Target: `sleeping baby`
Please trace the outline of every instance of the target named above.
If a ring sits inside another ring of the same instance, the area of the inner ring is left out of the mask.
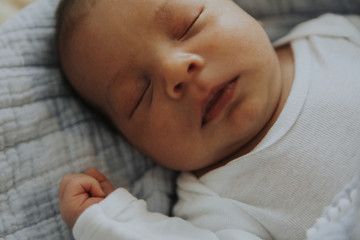
[[[333,198],[360,170],[360,67],[360,47],[359,16],[345,17],[328,14],[300,25],[273,45],[267,36],[261,24],[230,0],[62,0],[58,10],[58,47],[62,68],[67,79],[79,95],[110,119],[113,125],[139,150],[161,165],[181,172],[177,181],[178,200],[173,210],[173,217],[147,211],[144,201],[138,200],[123,188],[115,189],[105,177],[95,169],[90,169],[84,174],[74,174],[63,177],[59,190],[60,209],[63,219],[72,228],[76,239],[205,239],[306,239],[306,230],[312,226]]]

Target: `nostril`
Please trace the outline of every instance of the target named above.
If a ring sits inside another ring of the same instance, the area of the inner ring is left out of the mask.
[[[192,71],[195,67],[195,65],[196,64],[193,63],[189,64],[188,68],[188,72]]]
[[[178,83],[177,86],[176,84],[174,88],[175,92],[181,91],[180,90],[182,89],[183,85],[182,83]]]

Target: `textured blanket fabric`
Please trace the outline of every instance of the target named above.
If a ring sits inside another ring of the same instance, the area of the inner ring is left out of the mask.
[[[26,8],[13,18],[3,24],[0,28],[0,240],[50,239],[73,239],[70,231],[61,220],[58,207],[58,184],[65,174],[84,171],[87,167],[96,167],[106,175],[117,186],[125,186],[138,197],[147,200],[150,210],[168,213],[171,206],[175,173],[155,165],[139,153],[77,98],[61,77],[59,69],[54,38],[54,12],[59,0],[40,0]],[[265,1],[261,0],[237,0],[238,3],[255,16],[261,17],[272,39],[276,39],[296,23],[325,11],[337,10],[342,13],[360,12],[360,0],[337,1],[321,0],[288,1],[278,0]],[[275,17],[271,14],[280,14]]]
[[[325,13],[352,14],[360,14],[360,0],[285,0],[233,0],[251,15],[265,23],[264,26],[271,40],[273,41],[283,36],[292,28],[296,25],[309,19],[317,17]]]
[[[89,167],[96,167],[112,180],[116,186],[125,186],[138,197],[147,200],[150,209],[168,214],[171,204],[171,197],[173,193],[173,173],[156,166],[132,147],[113,129],[109,128],[101,119],[77,99],[60,75],[54,39],[54,11],[59,0],[42,0],[31,5],[14,18],[2,25],[0,32],[0,197],[0,239],[72,239],[71,232],[61,220],[58,207],[58,184],[64,174],[80,172]]]

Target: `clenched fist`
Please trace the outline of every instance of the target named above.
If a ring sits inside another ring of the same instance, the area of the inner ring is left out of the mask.
[[[109,182],[107,178],[97,170],[93,168],[86,170],[85,174],[71,174],[64,177],[61,182],[59,188],[59,206],[61,215],[64,221],[68,226],[72,228],[76,221],[83,211],[92,205],[100,202],[101,201],[112,192],[114,191],[113,185]]]

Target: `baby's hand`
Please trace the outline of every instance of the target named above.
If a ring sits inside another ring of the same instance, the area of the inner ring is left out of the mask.
[[[64,221],[69,227],[73,227],[76,221],[83,211],[92,205],[101,201],[115,189],[107,179],[107,178],[94,168],[86,170],[85,174],[73,174],[65,176],[62,180],[60,184],[59,191],[59,206],[61,215]]]

